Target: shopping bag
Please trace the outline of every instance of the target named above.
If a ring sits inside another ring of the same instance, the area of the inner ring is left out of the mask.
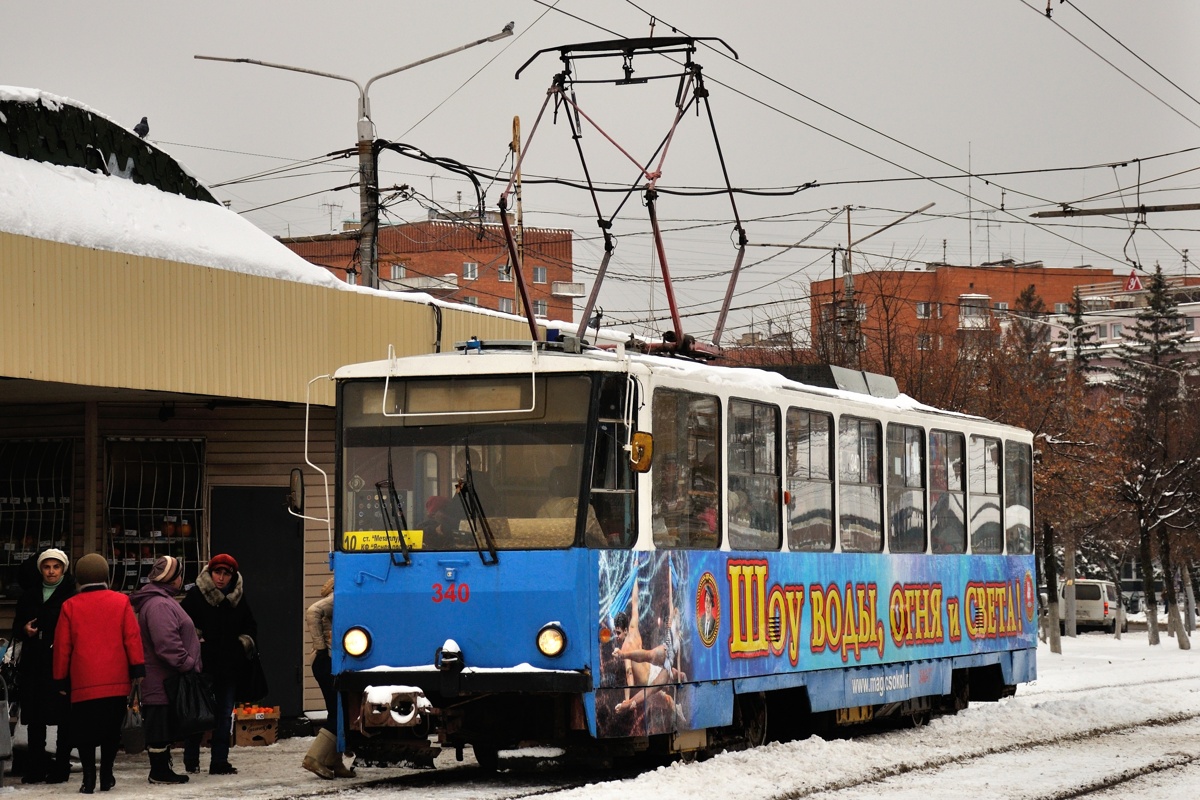
[[[263,701],[269,692],[266,676],[257,652],[255,655],[247,659],[239,676],[236,688],[236,700],[241,703],[259,703]]]
[[[127,701],[127,708],[121,729],[121,741],[123,750],[129,754],[139,754],[145,749],[145,734],[142,715],[140,708],[140,690],[136,684],[131,691]]]
[[[173,675],[167,678],[165,684],[169,699],[169,714],[170,726],[175,736],[183,737],[213,729],[215,725],[216,703],[213,691],[207,678],[199,672],[190,672]]]

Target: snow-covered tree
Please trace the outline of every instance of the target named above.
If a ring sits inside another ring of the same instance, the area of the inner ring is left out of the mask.
[[[1190,528],[1197,500],[1195,491],[1200,482],[1200,462],[1191,438],[1181,435],[1191,427],[1186,380],[1187,362],[1181,350],[1189,335],[1161,267],[1157,267],[1147,283],[1148,301],[1118,351],[1120,366],[1114,369],[1114,383],[1131,415],[1124,444],[1130,467],[1120,485],[1120,495],[1133,514],[1139,533],[1139,560],[1143,567],[1143,587],[1148,611],[1148,635],[1151,646],[1159,643],[1153,569],[1153,549],[1157,545],[1171,629],[1175,631],[1180,649],[1188,649],[1191,644],[1180,622],[1171,559],[1173,533]]]

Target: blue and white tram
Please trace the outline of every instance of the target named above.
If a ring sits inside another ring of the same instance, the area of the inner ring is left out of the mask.
[[[349,749],[379,760],[427,760],[440,748],[472,746],[481,765],[495,765],[499,751],[538,745],[573,753],[686,752],[748,744],[802,731],[813,721],[850,723],[896,713],[918,720],[980,700],[996,700],[1036,677],[1031,435],[1026,431],[920,405],[910,399],[814,387],[768,372],[615,351],[564,352],[559,344],[471,343],[454,352],[347,366],[337,372],[336,540],[333,667],[340,701],[340,733]]]

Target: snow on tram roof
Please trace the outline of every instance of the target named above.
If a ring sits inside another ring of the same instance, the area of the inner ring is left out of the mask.
[[[627,363],[641,366],[660,374],[670,372],[717,389],[760,396],[772,392],[800,392],[886,410],[925,413],[1010,427],[975,415],[945,410],[922,403],[902,393],[888,399],[850,390],[825,387],[792,379],[768,369],[708,364],[680,358],[635,353],[619,348],[615,350],[595,349],[577,353],[542,351],[537,354],[539,372],[574,372],[584,369],[603,371],[625,371]],[[531,343],[525,342],[522,348],[511,342],[505,349],[483,349],[418,355],[347,365],[339,368],[333,376],[336,381],[384,377],[433,376],[467,376],[527,372],[532,349]],[[581,360],[592,361],[586,366],[581,365]]]

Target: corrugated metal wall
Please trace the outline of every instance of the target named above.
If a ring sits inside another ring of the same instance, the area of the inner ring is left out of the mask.
[[[181,392],[236,398],[304,402],[307,380],[345,364],[384,358],[391,343],[399,356],[432,351],[436,320],[429,306],[387,295],[344,290],[69,245],[0,233],[0,343],[0,375],[74,384]],[[443,348],[475,335],[481,338],[528,338],[528,326],[519,321],[457,309],[443,310]],[[322,383],[314,401],[332,405],[332,384]]]

